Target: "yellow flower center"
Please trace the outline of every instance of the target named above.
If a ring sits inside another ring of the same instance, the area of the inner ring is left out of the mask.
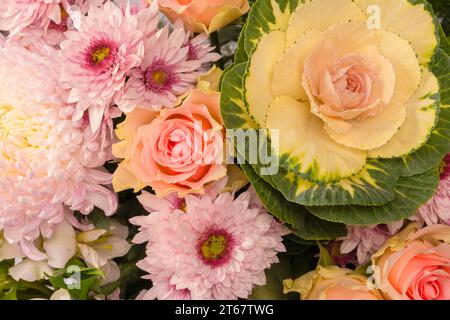
[[[63,22],[67,17],[68,19],[69,15],[65,9],[61,6],[60,5],[61,19]]]
[[[163,86],[167,81],[168,76],[167,75],[163,70],[155,70],[151,75],[152,80],[155,84]]]
[[[109,55],[110,53],[110,48],[106,47],[101,47],[93,51],[92,56],[92,61],[95,63],[93,64],[98,64],[105,60]]]
[[[209,260],[216,260],[220,259],[225,252],[227,248],[227,240],[225,236],[223,235],[212,235],[201,244],[200,249],[202,255],[204,259]]]

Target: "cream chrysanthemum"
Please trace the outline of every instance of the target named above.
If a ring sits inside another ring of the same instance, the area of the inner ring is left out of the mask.
[[[67,213],[67,208],[87,214],[96,206],[109,215],[115,213],[117,200],[114,194],[101,184],[110,184],[110,175],[98,168],[110,157],[110,152],[104,149],[105,145],[100,136],[97,141],[87,133],[85,125],[73,125],[70,108],[65,106],[66,93],[58,90],[59,64],[51,59],[56,55],[49,47],[49,56],[39,55],[24,48],[8,45],[0,50],[0,229],[9,243],[19,243],[27,256],[36,260],[46,258],[34,247],[34,240],[41,235],[46,237],[50,236],[54,227],[62,221]]]

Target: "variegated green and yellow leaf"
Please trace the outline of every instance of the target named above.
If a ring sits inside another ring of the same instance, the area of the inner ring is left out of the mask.
[[[398,179],[399,163],[397,159],[391,160],[369,160],[364,167],[363,170],[356,175],[336,183],[320,184],[314,184],[298,177],[296,174],[289,172],[282,168],[277,174],[270,177],[272,184],[290,201],[309,206],[354,204],[363,205],[382,205],[387,203],[395,198],[394,188]]]
[[[244,44],[246,52],[250,57],[254,50],[254,49],[261,38],[266,34],[272,31],[277,30],[285,31],[291,14],[297,7],[299,0],[257,0],[250,11],[244,36]]]
[[[328,240],[335,239],[346,234],[345,226],[341,224],[322,220],[313,215],[304,207],[298,204],[286,200],[283,195],[257,175],[253,168],[248,164],[243,164],[242,168],[251,182],[258,196],[270,213],[286,223],[289,224],[294,234],[305,240]]]
[[[228,69],[222,77],[221,93],[221,113],[226,126],[229,129],[236,129],[257,128],[257,125],[248,113],[243,99],[244,91],[242,83],[244,73],[247,68],[247,63],[242,63]]]
[[[416,151],[402,158],[403,163],[400,174],[403,176],[411,176],[423,173],[432,168],[437,166],[445,155],[450,152],[450,57],[438,48],[432,67],[432,70],[438,80],[440,88],[440,102],[439,119],[427,142]]]
[[[446,54],[450,56],[450,42],[446,35],[445,34],[442,28],[442,26],[439,26],[440,44],[440,49],[443,50]]]
[[[325,220],[347,224],[367,225],[394,222],[398,221],[411,217],[416,212],[419,207],[431,198],[437,187],[439,180],[437,167],[420,175],[400,178],[395,187],[395,199],[387,204],[380,206],[329,206],[307,207],[308,210],[318,217]]]
[[[247,27],[247,22],[243,27],[241,31],[241,33],[238,40],[237,49],[234,58],[234,62],[232,62],[236,65],[247,61],[248,60],[248,56],[245,50],[245,45],[244,45],[246,29]]]

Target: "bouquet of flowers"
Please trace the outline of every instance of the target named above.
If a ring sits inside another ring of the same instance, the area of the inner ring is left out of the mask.
[[[0,299],[110,299],[199,299],[450,300],[450,62],[449,21],[450,9],[445,1],[402,0],[0,0]]]

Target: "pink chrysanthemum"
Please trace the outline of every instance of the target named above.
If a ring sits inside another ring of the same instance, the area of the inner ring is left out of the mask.
[[[46,55],[48,50],[48,44],[43,37],[42,29],[37,28],[27,28],[12,36],[8,36],[5,41],[5,45],[17,46],[25,48],[29,50],[37,53]]]
[[[232,193],[224,193],[217,197],[210,193],[203,196],[188,195],[184,203],[174,196],[166,199],[158,199],[153,195],[144,192],[140,199],[144,206],[152,212],[149,216],[131,218],[132,223],[140,226],[140,232],[133,241],[140,243],[147,242],[147,257],[138,263],[139,267],[150,274],[144,278],[152,280],[153,287],[140,295],[139,299],[229,299],[246,298],[250,295],[254,285],[264,285],[266,280],[264,270],[278,261],[277,253],[286,251],[281,238],[290,232],[281,225],[268,213],[257,199],[253,189],[242,193],[236,200]]]
[[[208,35],[203,33],[198,35],[192,39],[190,36],[190,32],[186,32],[185,44],[188,48],[188,60],[193,61],[201,61],[201,66],[198,73],[207,72],[212,62],[217,61],[221,59],[221,55],[215,52],[214,53],[214,48],[211,44]]]
[[[176,24],[172,33],[169,27],[165,27],[156,34],[146,40],[144,44],[145,54],[141,66],[133,70],[131,76],[126,85],[123,95],[116,101],[120,109],[125,112],[130,112],[137,107],[158,111],[164,108],[172,108],[179,104],[180,100],[188,91],[194,87],[198,77],[207,71],[207,67],[210,63],[219,59],[220,55],[210,52],[213,50],[206,35],[201,35],[189,40],[191,34],[183,28],[181,24]]]
[[[115,0],[116,5],[118,5],[121,10],[125,11],[128,4],[130,5],[130,10],[131,14],[137,14],[142,10],[149,7],[149,1],[147,0]]]
[[[369,261],[371,255],[380,249],[386,241],[389,238],[397,232],[403,226],[403,221],[394,223],[366,226],[352,226],[354,225],[347,226],[347,236],[339,239],[337,239],[342,241],[340,249],[341,254],[346,255],[355,251],[357,263],[361,265]]]
[[[87,214],[96,206],[109,215],[116,211],[117,201],[115,194],[101,185],[110,184],[111,176],[99,167],[112,156],[108,147],[111,142],[93,138],[82,125],[75,126],[72,120],[70,107],[65,107],[66,93],[58,89],[59,64],[52,60],[56,53],[49,48],[48,56],[41,55],[21,47],[6,45],[0,52],[0,230],[9,243],[20,243],[26,255],[35,260],[44,259],[34,246],[34,242],[41,234],[46,237],[50,236],[55,225],[59,224],[72,209]]]
[[[64,38],[64,32],[72,28],[80,23],[81,17],[87,13],[90,6],[101,6],[107,0],[61,0],[52,2],[53,0],[49,2],[42,3],[41,6],[57,8],[60,10],[59,19],[39,19],[29,24],[25,23],[19,19],[15,20],[12,24],[22,22],[22,25],[10,34],[8,38],[13,41],[33,41],[33,37],[38,41],[54,47],[59,48],[59,45]],[[33,6],[20,9],[20,6],[15,6],[16,10],[33,10]],[[21,12],[24,14],[31,14],[31,12]],[[16,0],[14,1],[22,3],[20,0]],[[2,22],[0,17],[0,26]],[[3,20],[5,24],[7,20]]]
[[[8,31],[13,35],[30,26],[38,27],[46,30],[52,21],[58,24],[61,22],[61,7],[69,5],[68,0],[0,0],[0,30]]]
[[[78,28],[80,26],[82,17],[87,14],[90,7],[93,6],[99,7],[103,5],[107,0],[67,0],[67,5],[62,6],[61,15],[61,19],[60,23],[58,23],[51,21],[47,29],[43,30],[42,37],[48,45],[54,46],[58,48],[60,44],[65,38],[65,32],[69,30]]]
[[[100,8],[93,6],[89,9],[88,15],[81,20],[80,31],[70,30],[65,33],[66,39],[61,43],[62,55],[64,65],[61,79],[63,86],[70,90],[68,103],[76,103],[76,110],[74,120],[80,119],[86,110],[89,110],[91,125],[95,132],[99,127],[105,111],[117,93],[122,90],[128,73],[131,69],[140,65],[143,54],[143,35],[150,29],[156,29],[158,19],[156,6],[154,5],[136,15],[132,15],[128,6],[124,12],[110,1]]]
[[[430,200],[423,206],[418,210],[417,218],[424,221],[428,225],[432,225],[441,223],[445,224],[450,225],[450,153],[444,159],[441,164],[440,177],[440,182],[437,190],[434,195],[432,199]]]

